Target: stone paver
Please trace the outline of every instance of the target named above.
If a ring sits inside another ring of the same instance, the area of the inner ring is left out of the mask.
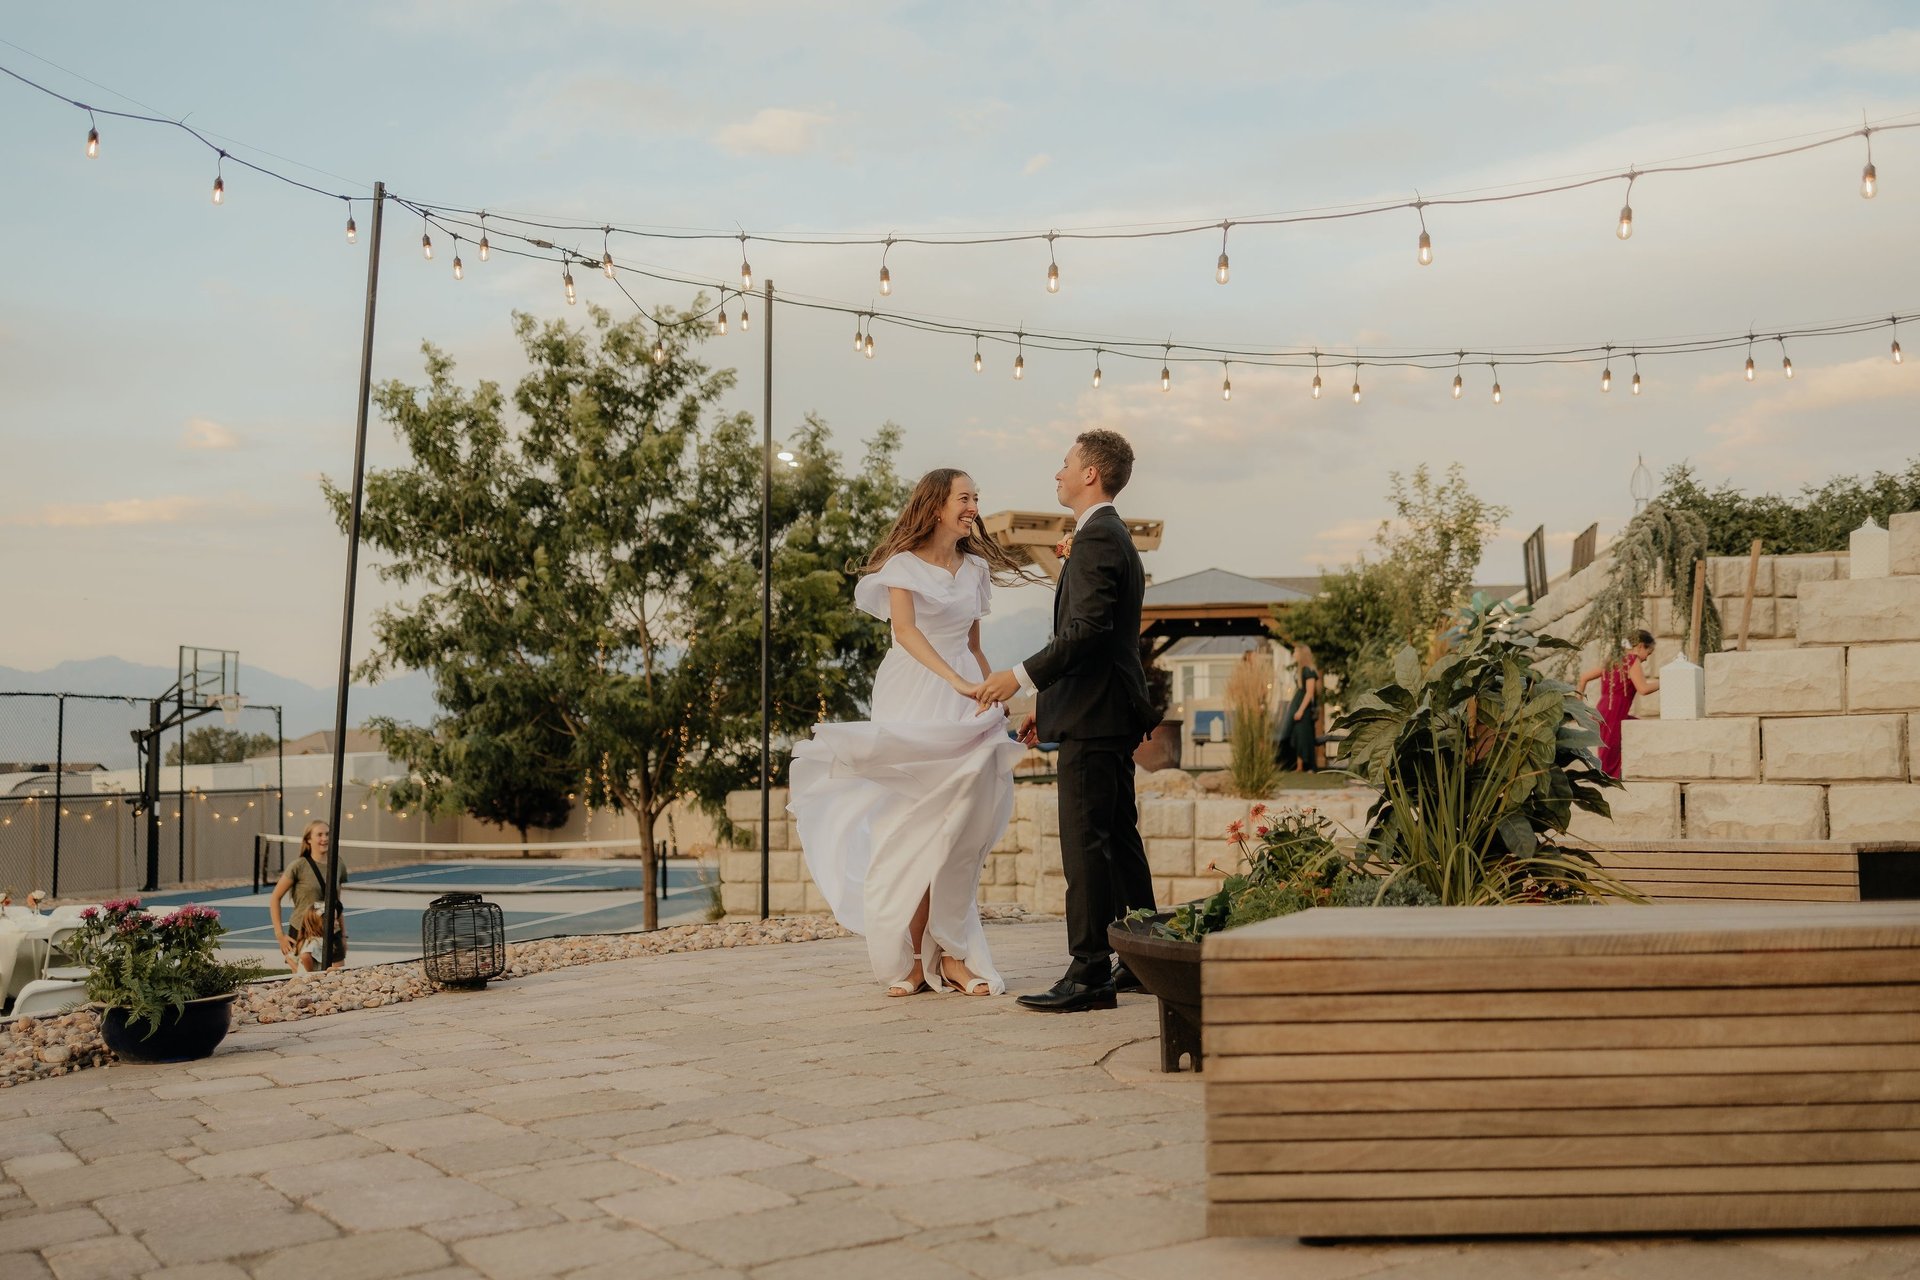
[[[847,941],[690,953],[555,971],[458,999],[435,999],[301,1023],[243,1027],[207,1063],[85,1071],[0,1092],[0,1277],[127,1276],[169,1280],[606,1277],[779,1280],[1028,1276],[1044,1280],[1267,1280],[1560,1280],[1769,1280],[1810,1275],[1845,1280],[1920,1275],[1920,1238],[1907,1234],[1336,1245],[1205,1238],[1202,1084],[1152,1072],[1153,1002],[1129,996],[1118,1011],[1057,1019],[1023,1013],[1004,1000],[882,999],[869,983],[863,943]],[[992,925],[996,958],[1016,991],[1046,986],[1062,961],[1059,924]]]

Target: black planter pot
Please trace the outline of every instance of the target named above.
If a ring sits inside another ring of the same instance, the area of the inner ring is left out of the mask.
[[[115,1006],[96,1006],[103,1039],[116,1056],[127,1061],[161,1063],[198,1060],[209,1057],[230,1030],[231,1008],[237,992],[189,1001],[179,1014],[169,1010],[162,1014],[157,1030],[145,1021],[130,1027],[128,1010]]]
[[[1162,1071],[1170,1073],[1182,1070],[1181,1059],[1189,1059],[1195,1073],[1203,1070],[1202,1037],[1201,943],[1158,938],[1151,935],[1152,925],[1164,922],[1173,914],[1168,910],[1146,920],[1114,922],[1109,928],[1109,942],[1117,956],[1159,1002]]]

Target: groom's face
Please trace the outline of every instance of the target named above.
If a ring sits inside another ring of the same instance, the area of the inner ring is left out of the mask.
[[[1056,472],[1056,496],[1061,505],[1071,508],[1077,508],[1080,499],[1092,486],[1089,476],[1091,469],[1080,460],[1080,446],[1076,443],[1067,452],[1062,468]]]

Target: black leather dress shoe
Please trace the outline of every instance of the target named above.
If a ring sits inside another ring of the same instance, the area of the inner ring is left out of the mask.
[[[1112,985],[1117,993],[1143,993],[1146,989],[1138,977],[1131,972],[1124,964],[1115,967]]]
[[[1017,1003],[1023,1007],[1041,1012],[1073,1012],[1095,1009],[1116,1009],[1117,1005],[1115,989],[1111,982],[1098,985],[1083,984],[1064,977],[1046,992],[1023,995],[1017,998]]]

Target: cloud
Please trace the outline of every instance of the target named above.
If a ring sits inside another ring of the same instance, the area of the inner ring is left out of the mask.
[[[715,136],[717,144],[732,154],[795,155],[812,150],[817,144],[816,133],[833,119],[831,115],[788,108],[764,108],[747,121],[726,126]]]
[[[36,510],[15,515],[7,522],[20,525],[65,528],[167,524],[177,524],[202,513],[209,506],[205,499],[179,495],[156,498],[131,498],[89,503],[46,503]]]
[[[1027,160],[1023,168],[1023,174],[1030,176],[1037,173],[1051,165],[1054,157],[1047,153],[1038,153]]]
[[[180,447],[190,450],[231,450],[239,447],[241,442],[237,434],[225,426],[210,419],[195,417],[188,420],[180,441]]]
[[[1893,74],[1912,74],[1920,72],[1920,27],[1893,30],[1831,50],[1825,55],[1827,61],[1856,69]]]

